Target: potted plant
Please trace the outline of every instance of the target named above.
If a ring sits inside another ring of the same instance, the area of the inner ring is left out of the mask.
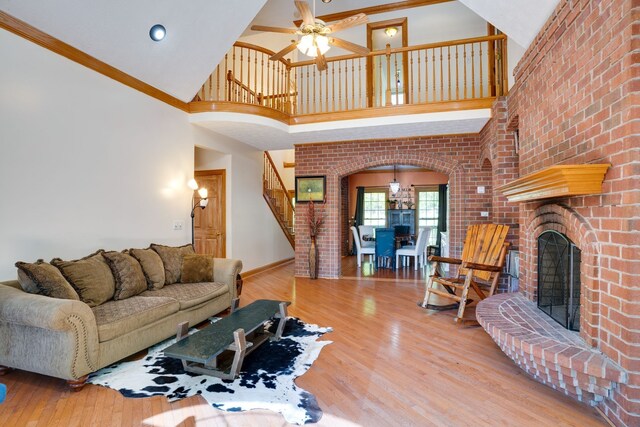
[[[408,209],[412,209],[414,205],[414,203],[410,200],[408,201],[406,201],[405,204],[407,208]]]
[[[397,201],[398,200],[392,199],[388,199],[387,202],[389,206],[389,209],[396,209]]]
[[[311,242],[309,253],[309,274],[311,279],[317,279],[318,275],[318,249],[316,243],[316,239],[324,220],[323,216],[320,214],[316,214],[313,201],[308,202],[308,219]]]

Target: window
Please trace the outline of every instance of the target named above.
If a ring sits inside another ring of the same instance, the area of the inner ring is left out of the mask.
[[[417,189],[418,197],[417,196],[418,203],[417,207],[418,213],[418,228],[427,227],[433,227],[431,234],[427,243],[429,245],[435,245],[437,240],[437,233],[439,206],[439,196],[437,188],[431,189]]]
[[[382,190],[378,191],[366,191],[364,195],[364,225],[367,225],[384,227],[386,223],[386,201],[387,195],[386,190]]]

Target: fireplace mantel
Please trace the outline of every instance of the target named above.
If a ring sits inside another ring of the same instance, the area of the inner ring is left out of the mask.
[[[556,165],[525,176],[500,187],[496,189],[503,193],[510,202],[524,202],[551,198],[564,197],[601,193],[604,176],[611,164],[583,164],[581,165]]]

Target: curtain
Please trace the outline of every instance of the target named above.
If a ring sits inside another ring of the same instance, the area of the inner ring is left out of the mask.
[[[356,187],[357,192],[356,199],[356,203],[354,219],[355,220],[354,225],[357,229],[359,225],[363,225],[364,221],[364,203],[365,187]],[[356,254],[355,243],[352,246],[352,254]]]
[[[437,235],[436,246],[439,248],[441,244],[441,232],[447,232],[447,192],[448,184],[440,184],[438,187],[438,218]]]

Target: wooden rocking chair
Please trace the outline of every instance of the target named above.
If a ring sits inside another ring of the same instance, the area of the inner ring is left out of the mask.
[[[499,277],[503,267],[507,250],[509,243],[505,241],[510,226],[493,224],[477,224],[468,226],[461,259],[447,258],[436,256],[431,256],[427,259],[433,263],[433,272],[426,286],[425,296],[421,306],[425,308],[433,308],[428,305],[430,294],[435,294],[458,302],[458,311],[455,321],[462,322],[465,307],[468,302],[467,296],[471,287],[481,300],[493,294],[497,286]],[[460,265],[457,277],[446,278],[441,276],[440,263],[456,264]],[[436,289],[436,284],[443,286],[444,290]],[[488,294],[484,292],[482,288],[488,288]],[[462,290],[458,294],[456,290]]]

